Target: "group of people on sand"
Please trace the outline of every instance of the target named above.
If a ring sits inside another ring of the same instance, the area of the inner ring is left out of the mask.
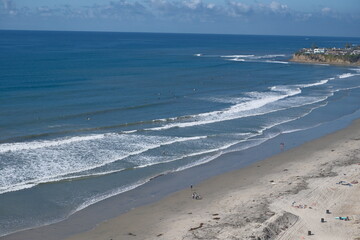
[[[351,219],[347,216],[348,217],[335,217],[335,219],[343,220],[348,221]]]
[[[304,204],[295,205],[296,202],[294,201],[292,204],[293,207],[298,208],[304,209],[308,207],[306,206],[308,205]]]
[[[201,196],[195,192],[192,193],[192,198],[198,200],[202,199],[201,198]]]
[[[202,199],[200,195],[194,191],[193,191],[192,196],[192,198],[198,200]],[[193,190],[193,189],[193,185],[190,186],[191,190]]]

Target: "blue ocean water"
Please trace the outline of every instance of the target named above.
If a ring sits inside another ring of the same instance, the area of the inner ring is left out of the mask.
[[[16,231],[58,221],[96,202],[141,186],[155,176],[183,170],[209,162],[229,151],[239,151],[257,146],[281,134],[307,130],[352,114],[360,110],[360,67],[303,64],[288,62],[293,52],[304,47],[309,47],[314,43],[323,47],[343,47],[347,43],[360,44],[360,38],[223,35],[68,32],[0,31],[0,155],[0,236]]]

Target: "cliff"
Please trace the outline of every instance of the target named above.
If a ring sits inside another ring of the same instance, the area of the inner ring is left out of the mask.
[[[309,63],[316,63],[340,65],[353,65],[360,66],[360,56],[359,54],[355,55],[342,55],[322,54],[313,54],[299,53],[295,53],[290,61],[296,62]]]

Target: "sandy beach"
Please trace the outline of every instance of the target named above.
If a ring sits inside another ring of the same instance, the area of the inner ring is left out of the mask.
[[[244,168],[212,178],[190,188],[175,193],[159,201],[152,204],[136,208],[116,218],[104,222],[90,231],[72,236],[66,240],[131,239],[135,240],[146,239],[172,240],[183,239],[259,239],[360,239],[360,183],[360,121],[356,120],[350,127],[305,144]],[[192,199],[193,191],[202,196],[200,200]]]

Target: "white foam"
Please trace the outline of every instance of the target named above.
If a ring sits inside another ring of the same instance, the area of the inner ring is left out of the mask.
[[[127,131],[121,131],[121,133],[125,134],[129,134],[137,132],[139,130],[129,130]]]
[[[352,68],[349,70],[356,71],[358,73],[360,73],[360,68]]]
[[[157,164],[161,164],[173,162],[185,159],[185,158],[199,156],[206,154],[217,152],[222,149],[218,148],[214,148],[216,149],[212,149],[196,152],[194,152],[190,154],[186,154],[186,155],[175,158],[170,159],[168,160],[164,160],[156,162],[157,161],[151,161],[151,163],[145,164],[140,165],[134,168],[142,168],[152,166]]]
[[[255,56],[254,55],[253,59],[260,59],[273,58],[280,57],[284,57],[287,55],[283,54],[267,54],[269,55]]]
[[[198,56],[199,57],[203,55],[204,54],[199,53],[198,54],[194,54],[194,56]]]
[[[256,92],[248,93],[250,97],[248,101],[242,102],[234,105],[229,108],[220,111],[216,111],[194,115],[188,118],[189,120],[185,122],[170,123],[159,127],[149,128],[144,130],[151,130],[153,131],[164,130],[176,127],[190,127],[200,125],[208,124],[235,119],[257,115],[259,113],[253,111],[262,107],[266,105],[280,100],[292,96],[302,93],[299,88],[290,88],[283,86],[276,86],[271,88],[271,92],[266,92],[260,93]]]
[[[293,118],[285,118],[284,116],[284,119],[279,121],[279,120],[273,122],[275,123],[270,123],[266,126],[263,127],[263,128],[258,132],[262,134],[267,130],[268,130],[277,126],[283,125],[283,124],[295,121],[302,118],[306,116],[312,112],[316,109],[320,108],[318,107],[326,106],[326,104],[323,104],[325,105],[315,107],[300,115]],[[279,135],[280,133],[276,134]]]
[[[265,60],[267,61],[263,61],[267,63],[271,63],[286,64],[290,64],[290,62],[281,61],[269,60]]]
[[[180,167],[175,170],[174,172],[182,171],[186,169],[201,165],[212,161],[222,155],[221,151],[220,153],[219,151],[218,153],[212,156],[207,156],[195,162],[191,163],[188,164]]]
[[[342,79],[352,77],[358,75],[358,74],[349,73],[345,73],[345,74],[338,75],[338,78]]]
[[[8,192],[12,192],[28,189],[34,187],[38,185],[37,183],[25,183],[23,184],[16,184],[12,186],[10,187],[12,188],[6,187],[0,187],[0,194],[6,193]]]
[[[38,184],[43,183],[68,179],[67,175],[76,174],[72,178],[82,177],[78,173],[95,169],[116,161],[120,161],[130,156],[137,155],[164,145],[169,145],[180,142],[191,141],[206,138],[206,136],[186,137],[170,137],[148,136],[135,135],[109,134],[97,139],[89,138],[86,142],[83,137],[81,142],[66,142],[60,140],[61,144],[46,144],[39,148],[39,145],[35,148],[28,148],[11,152],[5,152],[1,154],[10,159],[17,159],[16,163],[12,161],[4,162],[4,167],[1,171],[0,180],[0,193],[20,190],[35,186]]]
[[[199,153],[198,155],[202,155],[208,153],[216,153],[216,154],[209,156],[204,157],[199,160],[198,161],[187,164],[176,169],[175,172],[178,171],[182,171],[186,169],[205,164],[214,160],[223,154],[228,152],[244,150],[252,147],[257,146],[269,139],[267,138],[262,138],[264,139],[257,138],[259,139],[246,139],[242,141],[237,141],[237,142],[226,145],[218,149],[211,151]],[[242,142],[249,142],[249,144],[247,144],[243,145],[240,149],[238,148],[231,151],[228,149]],[[254,136],[261,135],[260,130],[259,133],[254,135]]]
[[[264,62],[268,63],[285,64],[290,64],[290,62],[286,61],[274,60],[279,57],[284,57],[287,55],[283,54],[270,54],[266,55],[262,55],[258,56],[254,55],[224,55],[219,57],[225,58],[229,58],[225,60],[231,61],[244,62],[244,61],[249,62]],[[270,60],[265,60],[265,59],[269,59]]]
[[[306,88],[310,87],[323,85],[327,83],[328,83],[329,80],[330,80],[335,78],[329,78],[331,79],[325,79],[318,82],[306,84],[300,84],[295,86],[302,88]]]
[[[230,59],[227,60],[231,61],[235,61],[244,62],[245,60],[246,59],[237,58],[234,58]]]
[[[174,156],[172,155],[168,158],[161,156],[162,157],[156,156],[140,156],[136,158],[137,160],[136,164],[138,164],[137,168],[142,168],[160,164],[168,163],[178,161],[182,161],[186,158],[199,156],[207,154],[215,153],[219,151],[227,149],[232,146],[241,142],[247,141],[249,138],[254,137],[258,135],[258,133],[237,133],[233,134],[224,134],[225,137],[229,137],[232,139],[220,141],[216,141],[215,145],[203,142],[199,145],[200,149],[190,148],[188,153],[183,153],[179,156]],[[218,137],[222,135],[217,134],[213,136],[208,136],[208,138]],[[205,147],[210,145],[210,148]],[[239,136],[242,140],[239,140]]]
[[[280,125],[294,121],[304,117],[309,114],[316,109],[323,106],[327,106],[324,103],[324,105],[312,108],[308,111],[299,116],[292,118],[284,118],[283,120],[277,121],[273,123],[269,123],[261,129],[255,134],[253,134],[247,138],[242,140],[231,143],[218,148],[187,155],[182,158],[193,156],[197,156],[205,154],[216,153],[211,156],[207,156],[195,162],[187,164],[176,169],[175,171],[180,171],[200,165],[207,163],[217,158],[223,154],[227,152],[243,150],[262,144],[264,142],[281,134],[281,132],[277,133],[267,137],[261,138],[254,138],[254,137],[262,135],[265,131]],[[241,148],[237,148],[232,150],[228,150],[233,146],[237,145],[242,142],[248,142],[248,144],[242,145]]]
[[[246,58],[253,57],[256,55],[225,55],[220,57],[224,58]]]
[[[221,56],[219,57],[226,58],[231,58],[226,60],[233,61],[242,61],[240,62],[246,61],[246,59],[250,60],[269,59],[271,59],[279,57],[284,57],[287,55],[281,54],[271,54],[267,55],[258,56],[254,55],[227,55]],[[265,60],[264,62],[272,63],[289,64],[289,62],[272,60]]]
[[[330,66],[330,64],[320,63],[312,63],[312,65],[325,66]]]
[[[287,134],[296,132],[308,130],[319,126],[322,124],[320,123],[318,124],[317,124],[313,126],[302,128],[292,129],[283,131],[282,133]]]
[[[105,171],[93,173],[85,174],[80,174],[72,176],[64,176],[56,178],[51,179],[51,182],[69,181],[71,181],[83,178],[97,177],[111,174],[120,172],[126,170],[125,168],[120,168],[122,169],[118,169],[109,171]]]
[[[273,110],[265,112],[264,114],[272,113],[288,109],[297,108],[299,107],[311,105],[321,103],[327,100],[329,97],[335,95],[331,92],[330,91],[327,95],[315,97],[310,97],[298,96],[293,98],[289,98],[276,104],[276,105]]]
[[[0,144],[0,153],[19,151],[26,150],[32,150],[42,148],[60,146],[60,145],[69,144],[77,142],[93,140],[105,138],[103,134],[99,134],[97,135],[79,136],[75,137],[59,139],[55,141],[38,141],[26,142],[12,143],[8,143]]]
[[[356,89],[360,88],[360,86],[354,86],[354,87],[340,88],[335,90],[335,92],[344,91],[349,90]]]
[[[250,99],[249,97],[245,98],[246,97],[235,97],[221,96],[223,97],[218,97],[202,98],[198,98],[204,101],[208,101],[222,103],[238,104],[239,102],[243,102]]]
[[[96,196],[89,199],[76,208],[70,215],[74,214],[74,213],[79,211],[85,208],[98,202],[102,201],[106,199],[120,194],[134,189],[144,184],[150,180],[148,179],[146,180],[141,180],[133,184],[121,187],[121,188],[99,195]]]
[[[264,58],[269,58],[280,57],[284,57],[287,55],[283,54],[268,54],[270,55],[261,56]]]

